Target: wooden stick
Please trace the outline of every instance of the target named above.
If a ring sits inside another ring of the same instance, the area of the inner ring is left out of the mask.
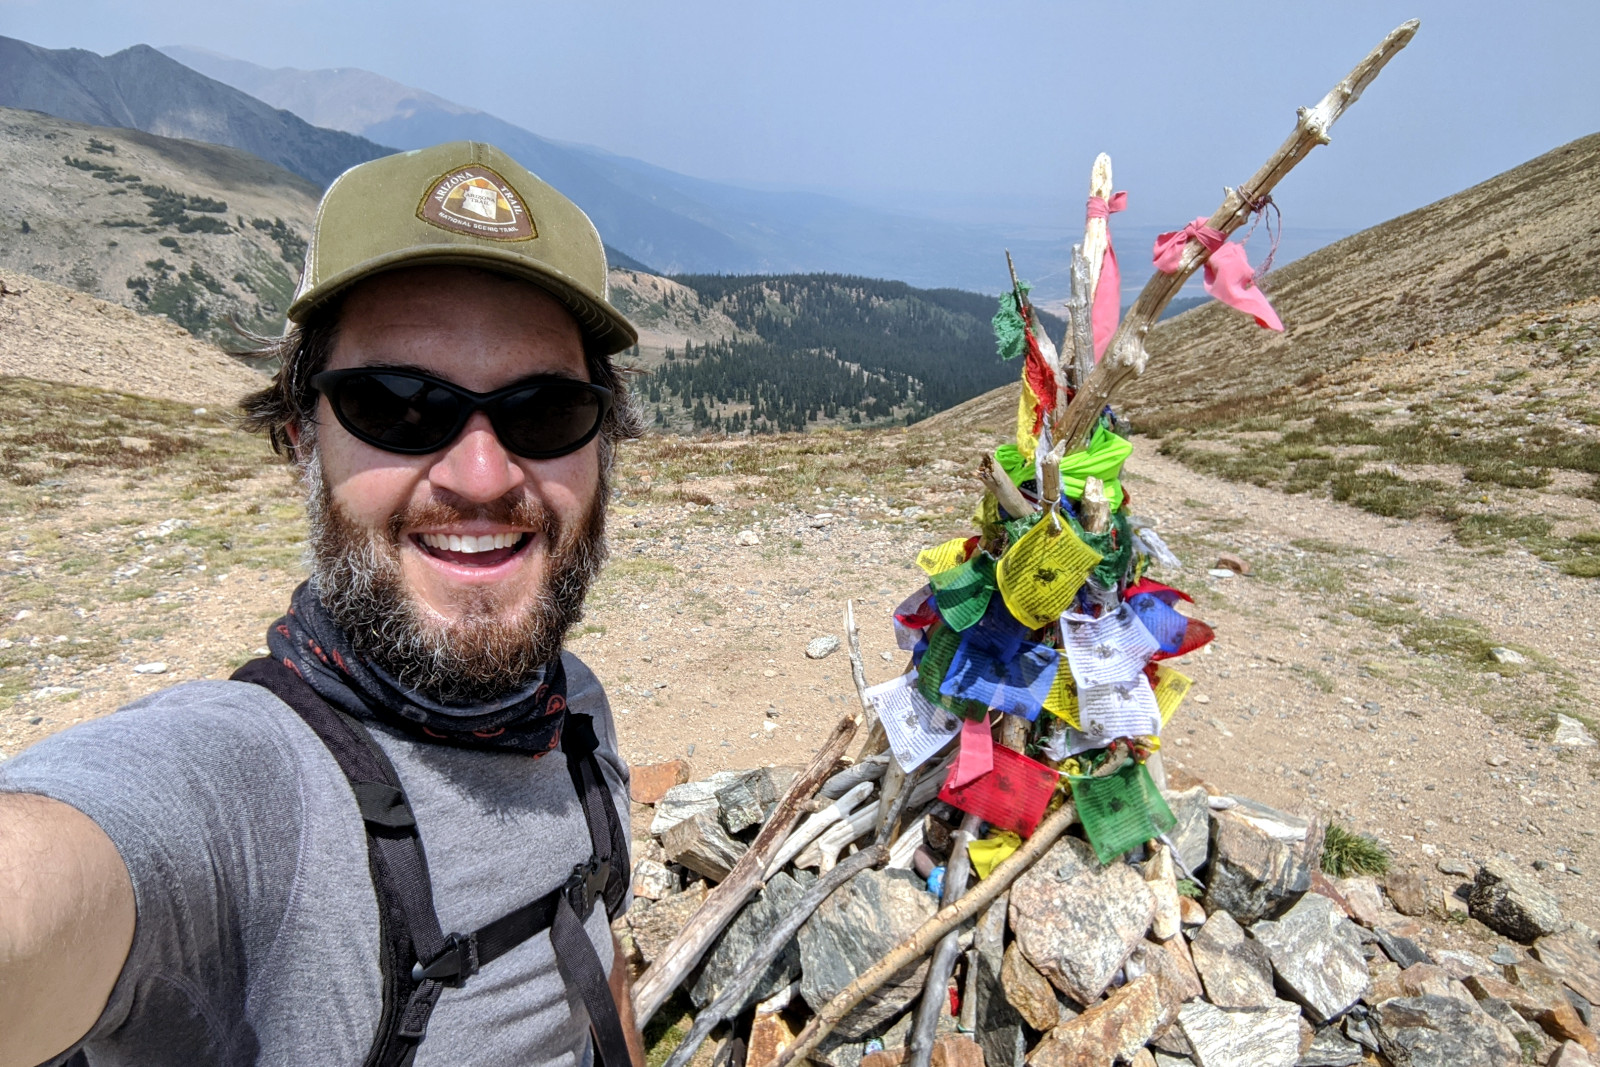
[[[887,857],[887,851],[874,845],[846,859],[807,888],[795,905],[756,947],[745,963],[724,987],[720,995],[698,1014],[688,1035],[667,1060],[663,1067],[684,1067],[711,1031],[724,1020],[741,1009],[750,990],[802,925],[833,892],[860,871],[877,864]]]
[[[1095,365],[1093,348],[1092,309],[1093,284],[1082,244],[1073,245],[1070,295],[1068,303],[1069,329],[1064,345],[1072,354],[1070,386],[1075,390],[1087,381]],[[1058,404],[1051,417],[1052,437],[1059,439],[1059,423],[1067,408],[1067,401],[1063,390],[1058,390]]]
[[[808,767],[796,778],[747,851],[722,883],[713,889],[697,912],[635,984],[633,999],[636,1020],[641,1029],[690,972],[752,894],[762,886],[762,874],[800,816],[802,804],[831,773],[859,727],[862,715],[859,711],[841,718]]]
[[[980,480],[987,490],[994,495],[1001,508],[1012,518],[1020,518],[1032,513],[1034,509],[1028,503],[1006,472],[998,467],[989,453],[984,453],[980,460],[978,474]]]
[[[876,725],[876,711],[866,695],[867,685],[858,631],[853,610],[853,601],[847,599],[844,614],[844,625],[847,637],[853,680],[865,718],[865,723],[869,729]]]
[[[862,782],[826,807],[808,817],[784,842],[767,865],[763,879],[770,879],[785,865],[833,825],[853,812],[868,799],[872,791],[871,782]]]
[[[1076,819],[1075,807],[1070,800],[1040,823],[1031,837],[1019,849],[995,868],[991,875],[961,897],[954,905],[947,905],[820,1009],[788,1048],[775,1057],[767,1067],[784,1067],[807,1058],[820,1042],[847,1014],[896,974],[928,953],[945,934],[959,925],[1007,889],[1046,852]],[[747,1067],[764,1067],[753,1063]]]
[[[908,1067],[931,1067],[931,1059],[938,1021],[947,1002],[947,986],[959,947],[960,933],[959,928],[948,931],[939,942],[932,959],[908,1044]],[[950,852],[946,863],[945,880],[941,903],[948,906],[956,902],[966,891],[970,870],[967,845],[977,834],[983,820],[969,813],[964,818],[957,832],[952,836]]]
[[[892,758],[890,754],[884,753],[876,756],[869,757],[839,772],[828,779],[818,791],[812,803],[821,800],[830,801],[836,799],[861,782],[878,781],[885,772],[887,761]]]
[[[1067,443],[1069,452],[1085,447],[1105,405],[1118,387],[1142,373],[1148,357],[1143,342],[1162,311],[1191,275],[1209,259],[1210,251],[1193,239],[1186,246],[1178,268],[1174,274],[1155,273],[1119,325],[1104,356],[1082,384],[1060,422],[1056,439]],[[1393,31],[1313,108],[1299,108],[1296,130],[1239,190],[1229,189],[1207,224],[1229,235],[1248,219],[1252,204],[1267,196],[1280,180],[1316,146],[1329,142],[1328,131],[1386,65],[1413,37],[1420,22],[1411,19]]]

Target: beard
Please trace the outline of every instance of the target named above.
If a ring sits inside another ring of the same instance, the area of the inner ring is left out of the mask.
[[[356,653],[406,687],[446,704],[462,706],[486,703],[530,686],[559,654],[566,635],[581,619],[584,600],[606,557],[605,518],[608,482],[603,466],[595,495],[584,515],[569,528],[532,496],[508,497],[474,508],[459,508],[436,501],[397,512],[380,529],[360,525],[333,500],[322,471],[320,457],[314,450],[301,469],[308,514],[308,551],[311,586]],[[473,520],[483,520],[537,532],[547,545],[543,574],[531,600],[519,608],[509,608],[510,592],[492,587],[471,590],[457,618],[449,621],[430,609],[406,586],[401,563],[403,529],[451,525]]]

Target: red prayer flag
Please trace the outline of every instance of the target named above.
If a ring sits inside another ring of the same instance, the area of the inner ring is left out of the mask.
[[[1059,779],[1056,771],[1005,746],[995,745],[992,752],[993,770],[963,786],[951,785],[956,767],[941,790],[939,798],[961,810],[978,816],[996,827],[1012,831],[1026,837],[1032,833],[1044,815]]]

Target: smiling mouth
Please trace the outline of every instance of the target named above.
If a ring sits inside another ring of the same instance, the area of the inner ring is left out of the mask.
[[[412,536],[413,541],[427,556],[459,566],[489,568],[508,561],[524,551],[534,541],[534,535],[526,531],[513,531],[489,535],[417,534]]]

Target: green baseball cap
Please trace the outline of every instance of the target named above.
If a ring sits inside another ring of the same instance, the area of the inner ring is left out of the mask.
[[[299,286],[286,317],[301,324],[309,313],[360,280],[388,270],[419,265],[469,265],[522,278],[549,292],[573,314],[593,352],[613,355],[637,343],[637,331],[608,300],[607,265],[600,235],[583,210],[499,149],[486,143],[458,141],[383,157],[346,170],[326,191],[319,206]]]

